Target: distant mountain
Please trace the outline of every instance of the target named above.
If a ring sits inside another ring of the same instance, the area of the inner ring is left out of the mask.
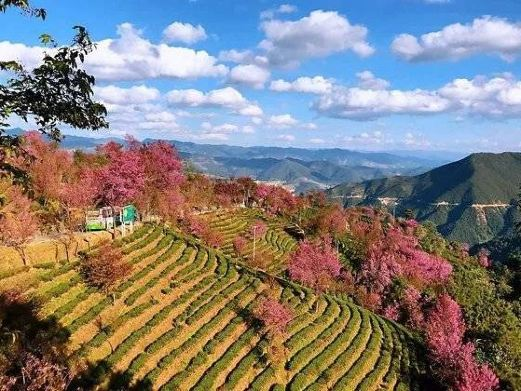
[[[268,147],[244,147],[224,145],[198,144],[189,142],[171,141],[185,159],[192,162],[194,166],[204,172],[214,175],[228,177],[247,175],[263,181],[279,181],[291,186],[298,192],[302,192],[312,189],[324,189],[345,182],[354,182],[394,175],[412,175],[424,172],[445,162],[417,157],[398,156],[387,153],[360,152],[340,149],[315,149]]]
[[[371,180],[356,184],[343,184],[335,187],[327,193],[332,197],[341,199],[345,205],[383,205],[395,210],[397,214],[402,214],[407,209],[412,209],[419,221],[429,220],[434,222],[441,233],[450,239],[476,244],[488,241],[499,235],[509,234],[519,213],[514,206],[521,181],[521,153],[478,153],[469,156],[459,161],[442,166],[417,176],[397,176],[389,178]]]
[[[282,182],[294,188],[296,192],[303,192],[312,189],[324,189],[345,182],[357,182],[394,175],[413,175],[421,173],[445,163],[444,159],[423,158],[419,155],[413,156],[399,156],[384,152],[362,152],[339,149],[318,149],[267,147],[260,146],[246,147],[224,145],[198,144],[190,142],[170,141],[177,149],[185,161],[189,162],[199,170],[211,175],[225,177],[250,176],[258,180]],[[109,141],[124,143],[124,140],[110,137],[100,138],[65,135],[61,145],[65,148],[89,150]],[[22,129],[12,129],[10,134],[22,134]],[[148,139],[143,142],[155,141]]]
[[[436,159],[424,158],[413,156],[399,156],[384,152],[361,152],[336,148],[330,149],[311,149],[287,147],[278,147],[256,146],[247,147],[224,145],[202,144],[198,144],[190,142],[172,141],[178,150],[193,155],[205,155],[215,157],[240,158],[242,159],[263,158],[285,159],[290,158],[308,161],[327,161],[334,164],[342,166],[353,166],[358,165],[387,168],[391,167],[402,168],[432,167],[448,162],[443,159]],[[151,139],[147,139],[143,142],[154,141]]]

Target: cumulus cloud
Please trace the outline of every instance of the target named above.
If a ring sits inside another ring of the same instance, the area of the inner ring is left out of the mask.
[[[444,112],[450,107],[450,101],[441,97],[435,92],[420,90],[403,91],[399,90],[378,90],[364,89],[359,87],[349,88],[338,87],[331,93],[320,97],[312,106],[314,110],[324,115],[340,118],[347,118],[355,120],[369,120],[392,114],[428,114]]]
[[[277,140],[285,142],[291,142],[295,140],[295,136],[290,134],[281,134],[276,137],[276,141]]]
[[[312,144],[320,145],[321,144],[325,144],[325,140],[320,138],[312,138],[308,141]]]
[[[342,87],[335,87],[331,93],[321,96],[312,106],[318,113],[332,117],[359,120],[371,120],[381,117],[394,114],[408,114],[425,115],[452,112],[460,114],[475,115],[491,118],[508,118],[521,117],[521,82],[516,80],[510,73],[490,78],[479,76],[473,79],[456,79],[436,90],[424,90],[420,89],[412,90],[370,89],[359,86],[350,88]]]
[[[343,140],[348,146],[355,147],[366,147],[370,146],[371,147],[385,145],[394,143],[394,140],[386,135],[384,132],[377,130],[375,131],[368,131],[357,134],[345,136]]]
[[[272,81],[270,85],[270,89],[274,91],[281,92],[299,92],[317,94],[325,94],[331,91],[333,87],[333,79],[327,79],[322,76],[316,76],[314,77],[300,77],[295,80],[291,82],[287,81],[281,79]]]
[[[250,50],[242,50],[230,49],[232,50],[227,50],[219,52],[219,58],[221,61],[239,63],[250,62],[254,57],[254,53]]]
[[[272,66],[293,67],[307,59],[325,57],[332,54],[350,50],[362,58],[373,54],[374,50],[366,40],[368,31],[365,26],[351,24],[347,18],[335,11],[315,10],[307,16],[295,21],[286,21],[274,19],[266,20],[261,23],[261,29],[265,34],[266,38],[258,45],[264,51]]]
[[[255,133],[254,128],[248,125],[241,126],[234,124],[226,123],[218,125],[215,125],[210,122],[206,121],[201,124],[202,131],[198,133],[192,135],[195,139],[208,140],[219,140],[223,141],[228,140],[230,135],[239,133],[246,134],[251,134]]]
[[[376,77],[372,72],[368,71],[364,71],[356,74],[358,81],[358,85],[362,88],[367,89],[378,90],[382,90],[387,89],[391,84],[386,80]]]
[[[261,11],[260,18],[263,19],[270,19],[277,15],[278,14],[289,14],[293,13],[297,11],[297,7],[293,5],[289,4],[283,4],[278,7],[279,8],[274,8],[266,10],[262,12]]]
[[[234,113],[246,116],[261,116],[263,113],[261,108],[256,104],[249,101],[238,91],[231,87],[227,87],[220,89],[212,90],[206,93],[195,89],[173,90],[166,94],[166,98],[169,104],[180,107],[194,107],[225,108],[230,110]]]
[[[205,29],[200,25],[195,26],[189,23],[175,22],[166,27],[163,32],[163,36],[166,41],[171,42],[181,42],[187,44],[193,44],[199,41],[207,39],[207,35]]]
[[[205,51],[198,51],[188,48],[170,46],[164,43],[155,44],[142,37],[142,32],[129,23],[123,23],[117,27],[118,39],[106,39],[96,42],[96,49],[86,57],[85,68],[99,80],[140,80],[156,78],[170,78],[189,79],[205,77],[222,77],[228,73],[228,68],[224,64],[219,64],[216,58],[210,55]],[[21,44],[15,44],[4,40],[0,45],[0,61],[17,59],[31,68],[37,65],[41,61],[45,49],[41,47],[31,47]]]
[[[289,114],[284,114],[280,115],[274,115],[268,118],[268,125],[278,128],[286,128],[291,127],[296,125],[300,122],[294,118]]]
[[[442,87],[439,91],[440,96],[452,100],[457,108],[467,113],[499,118],[508,117],[521,117],[521,82],[516,80],[510,73],[493,78],[479,77],[472,79],[456,79]]]
[[[260,89],[264,88],[265,83],[269,80],[271,74],[267,69],[251,64],[246,65],[238,65],[231,69],[228,78],[228,82],[236,84],[243,84],[249,86],[253,88]]]
[[[160,95],[160,91],[155,88],[151,88],[143,85],[137,86],[133,86],[129,88],[123,88],[112,85],[102,87],[96,86],[94,88],[95,97],[106,104],[126,105],[131,104],[140,104],[159,99]]]
[[[428,33],[418,37],[408,34],[402,34],[396,37],[391,46],[393,52],[398,56],[406,61],[415,62],[441,60],[457,60],[477,54],[488,54],[499,55],[502,59],[510,61],[521,53],[521,24],[508,21],[507,19],[489,16],[484,16],[475,19],[469,24],[456,23],[446,26],[442,30]]]
[[[312,123],[304,123],[296,119],[290,114],[282,114],[280,115],[273,115],[269,117],[265,118],[264,122],[268,127],[278,129],[286,129],[290,128],[297,129],[313,130],[317,129],[316,124]]]

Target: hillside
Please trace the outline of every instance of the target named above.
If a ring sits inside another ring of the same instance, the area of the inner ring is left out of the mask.
[[[521,153],[504,153],[500,154],[480,153],[471,155],[459,161],[442,166],[420,175],[409,177],[396,177],[372,180],[353,185],[349,184],[340,185],[330,190],[329,195],[334,198],[341,199],[346,206],[363,204],[368,205],[384,204],[392,210],[396,204],[396,213],[401,214],[407,209],[412,209],[418,220],[422,221],[429,220],[434,222],[442,234],[451,239],[473,244],[485,242],[510,230],[517,213],[513,205],[521,183]]]
[[[127,389],[131,384],[141,390],[148,389],[174,390],[179,389],[208,390],[215,389],[256,390],[281,389],[286,383],[291,390],[312,389],[335,389],[388,390],[417,388],[416,376],[421,365],[418,361],[415,340],[406,329],[348,302],[326,295],[316,295],[310,290],[281,279],[271,281],[271,290],[276,290],[281,301],[289,306],[295,315],[284,338],[286,369],[273,365],[266,356],[267,340],[262,331],[250,323],[248,315],[256,298],[269,287],[266,274],[251,270],[232,261],[220,252],[209,249],[197,241],[159,227],[145,226],[120,243],[127,259],[133,266],[132,275],[115,288],[115,301],[83,283],[77,271],[77,262],[11,269],[1,274],[1,288],[5,289],[15,285],[43,303],[42,317],[55,317],[66,332],[71,334],[68,346],[71,356],[89,360],[91,369],[81,382],[89,385],[95,379],[109,389]]]

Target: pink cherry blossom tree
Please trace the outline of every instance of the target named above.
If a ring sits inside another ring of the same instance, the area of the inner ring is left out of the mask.
[[[319,290],[324,290],[328,288],[340,274],[342,266],[338,258],[338,255],[328,242],[324,241],[318,242],[313,242],[306,240],[299,244],[298,248],[290,257],[288,270],[291,279],[295,280]]]
[[[449,295],[442,295],[428,316],[426,326],[426,341],[433,361],[435,365],[435,371],[448,386],[459,391],[482,390],[488,391],[496,389],[498,385],[498,379],[488,365],[478,363],[474,356],[475,347],[472,343],[464,341],[466,326],[459,306]]]
[[[5,193],[4,207],[0,208],[0,241],[6,245],[15,248],[19,253],[24,264],[27,265],[27,258],[25,252],[25,245],[31,239],[38,229],[38,221],[31,209],[31,200],[29,200],[18,186],[10,186]]]

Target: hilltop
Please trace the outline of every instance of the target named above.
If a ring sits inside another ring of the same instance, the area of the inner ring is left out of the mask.
[[[510,231],[517,216],[515,205],[521,181],[521,153],[477,153],[458,161],[442,166],[417,176],[397,176],[389,178],[371,180],[356,184],[342,184],[330,190],[329,195],[343,201],[344,205],[385,205],[391,210],[396,207],[396,214],[403,214],[406,209],[411,209],[418,221],[433,221],[442,234],[450,239],[474,244],[488,241],[496,236]]]

